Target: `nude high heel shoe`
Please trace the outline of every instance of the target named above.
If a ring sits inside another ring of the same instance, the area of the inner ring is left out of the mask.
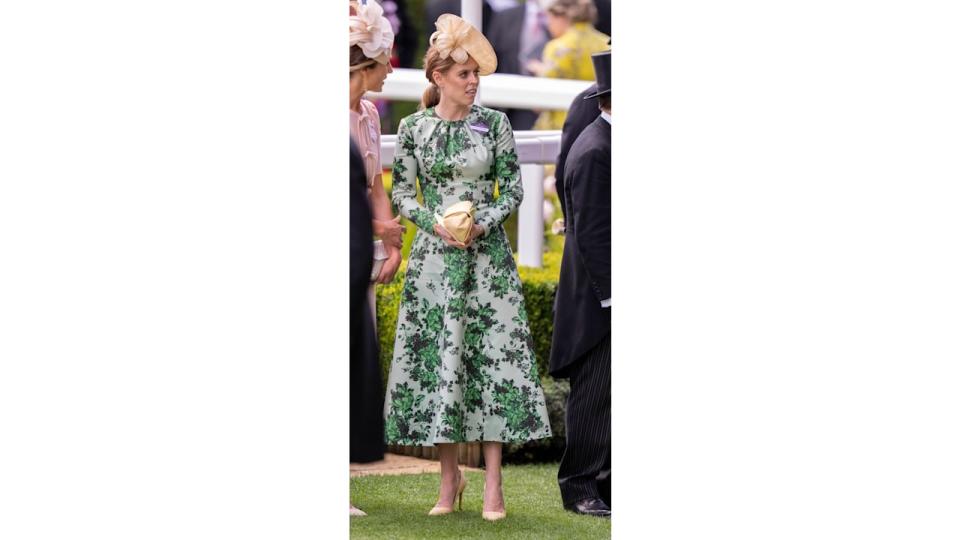
[[[482,511],[482,519],[489,521],[495,521],[506,518],[506,510],[502,511]]]
[[[506,517],[506,513],[505,509],[502,511],[485,511],[487,510],[482,511],[482,518],[487,521],[496,521],[502,519]]]
[[[458,470],[460,476],[457,493],[455,499],[459,498],[459,510],[462,510],[463,493],[467,485],[467,481],[463,472]],[[429,511],[428,515],[431,516],[443,515],[451,513],[454,511],[453,507],[445,507],[435,506]]]

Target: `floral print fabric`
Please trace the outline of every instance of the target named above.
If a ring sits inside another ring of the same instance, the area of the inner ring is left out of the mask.
[[[549,437],[551,432],[533,349],[521,284],[502,223],[522,200],[519,166],[510,124],[504,113],[474,105],[464,121],[444,121],[431,107],[405,118],[400,124],[394,164],[392,198],[402,214],[419,227],[410,251],[385,402],[386,443],[427,446],[448,442],[489,441],[518,442]],[[433,232],[434,217],[454,203],[470,199],[476,207],[475,221],[487,231],[465,250],[448,246]],[[419,176],[424,204],[417,201],[415,182]],[[498,181],[499,196],[494,200],[494,188]]]

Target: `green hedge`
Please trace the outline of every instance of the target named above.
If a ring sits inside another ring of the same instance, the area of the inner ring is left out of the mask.
[[[392,283],[384,285],[377,285],[377,333],[379,340],[379,355],[382,374],[382,380],[385,388],[392,359],[398,316],[399,305],[405,277],[406,260],[404,260]]]

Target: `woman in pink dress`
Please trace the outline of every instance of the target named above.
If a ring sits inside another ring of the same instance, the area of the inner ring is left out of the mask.
[[[373,234],[380,239],[374,242],[374,261],[368,293],[374,324],[376,320],[375,283],[391,283],[401,262],[401,248],[404,228],[392,214],[391,204],[383,186],[380,153],[380,122],[377,110],[372,102],[362,98],[367,91],[381,91],[386,77],[392,70],[389,62],[393,40],[393,31],[379,4],[371,0],[364,4],[351,3],[350,28],[350,133],[363,158],[369,202],[373,219]],[[361,394],[350,397],[360,405],[351,409],[351,462],[367,462],[382,459],[384,446],[382,409],[383,397],[378,364],[361,371],[372,375],[361,381],[351,381],[351,391]],[[366,515],[351,504],[350,515]]]
[[[365,5],[351,4],[355,15],[350,15],[350,131],[363,156],[367,174],[368,194],[373,215],[374,235],[380,238],[375,247],[375,265],[371,281],[378,283],[390,283],[401,261],[400,251],[404,229],[399,223],[400,216],[393,217],[390,201],[382,184],[382,167],[380,159],[380,119],[375,105],[363,97],[367,91],[381,91],[386,77],[393,70],[389,63],[393,39],[393,31],[380,6],[375,2],[369,2]],[[374,308],[373,287],[371,284],[371,304]]]

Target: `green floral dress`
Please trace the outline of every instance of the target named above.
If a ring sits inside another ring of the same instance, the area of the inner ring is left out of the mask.
[[[464,121],[443,121],[431,107],[404,118],[399,127],[394,164],[392,198],[402,214],[418,226],[410,252],[398,318],[394,350],[385,403],[385,442],[403,445],[432,446],[437,443],[477,441],[523,442],[552,435],[537,369],[522,289],[510,246],[502,224],[523,198],[513,132],[504,113],[474,105]],[[487,232],[465,250],[448,246],[433,232],[434,215],[460,200],[472,200],[476,209],[475,220]],[[415,181],[419,176],[424,205],[417,202]],[[499,179],[499,196],[494,199],[494,187]]]

